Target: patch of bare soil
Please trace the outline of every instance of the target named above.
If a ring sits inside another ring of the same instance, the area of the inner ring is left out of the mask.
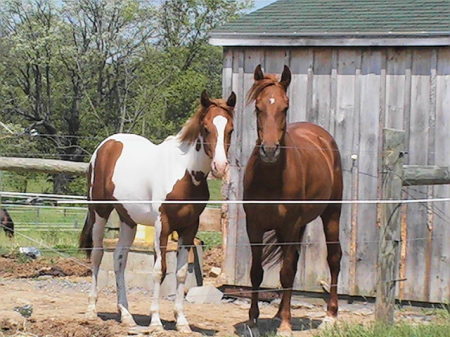
[[[41,336],[64,337],[90,337],[94,336],[99,337],[126,336],[128,329],[112,321],[89,321],[80,319],[76,320],[52,319],[46,319],[37,321],[33,319],[30,319],[20,323],[8,320],[0,321],[0,330],[3,336]]]
[[[59,277],[72,276],[78,276],[82,277],[91,275],[88,261],[60,258],[51,258],[25,259],[15,255],[4,255],[0,257],[0,277],[7,278],[35,278],[41,276],[47,275]]]
[[[210,272],[213,267],[217,267],[221,269],[224,258],[223,253],[223,248],[220,246],[216,247],[215,247],[208,250],[203,253],[203,267],[204,275],[209,275]]]

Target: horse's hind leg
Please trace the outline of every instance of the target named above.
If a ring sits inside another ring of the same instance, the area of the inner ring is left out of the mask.
[[[299,253],[296,245],[286,245],[282,247],[283,251],[283,261],[280,273],[280,280],[282,287],[282,298],[280,303],[278,312],[276,316],[281,320],[280,326],[277,332],[277,335],[284,336],[292,336],[291,315],[291,303],[292,289],[297,268]],[[288,239],[287,241],[292,241],[292,239]]]
[[[119,240],[116,248],[114,252],[114,269],[116,278],[117,294],[118,303],[117,301],[118,310],[121,316],[121,322],[129,326],[135,326],[136,324],[128,310],[128,305],[125,282],[124,272],[126,267],[128,254],[135,237],[137,226],[130,226],[122,221],[120,229]]]
[[[95,221],[93,226],[92,233],[92,249],[91,256],[92,278],[92,283],[88,299],[88,309],[86,315],[89,318],[96,318],[96,305],[98,293],[98,275],[99,269],[103,256],[103,246],[104,228],[107,221],[107,217],[106,219],[100,216],[95,212],[93,212]]]
[[[327,244],[327,259],[330,270],[331,277],[330,292],[327,307],[327,316],[333,319],[336,318],[338,311],[338,304],[337,287],[338,277],[340,270],[340,263],[342,254],[339,239],[339,222],[341,210],[340,205],[330,205],[321,216],[323,223],[324,231]]]

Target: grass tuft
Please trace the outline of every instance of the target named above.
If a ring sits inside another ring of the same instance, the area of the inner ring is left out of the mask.
[[[417,324],[417,325],[402,323],[391,326],[387,326],[374,324],[366,326],[364,325],[341,325],[335,328],[327,329],[316,334],[315,337],[450,337],[450,322],[443,322],[445,323],[421,324]]]

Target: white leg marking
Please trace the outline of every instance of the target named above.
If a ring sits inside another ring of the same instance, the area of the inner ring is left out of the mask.
[[[124,274],[126,266],[128,254],[135,237],[137,226],[132,227],[122,222],[120,227],[119,240],[116,248],[114,252],[114,268],[116,279],[118,306],[118,310],[121,316],[121,322],[129,326],[137,326],[132,316],[128,310],[128,304],[126,291],[125,278]]]
[[[155,223],[155,233],[154,246],[156,258],[153,270],[153,293],[151,307],[151,321],[150,326],[151,330],[162,330],[162,324],[160,318],[160,290],[162,275],[162,261],[160,243],[160,239],[162,228],[162,223],[159,215]]]
[[[227,164],[228,163],[225,151],[224,136],[225,127],[227,123],[227,119],[222,116],[217,116],[213,119],[213,123],[216,127],[218,136],[217,137],[217,141],[213,160],[212,164],[214,169],[215,166],[219,172],[224,171]]]
[[[94,213],[95,218],[95,222],[93,226],[92,236],[93,244],[93,248],[91,254],[92,281],[91,287],[88,299],[88,307],[86,315],[89,318],[97,318],[96,309],[96,305],[98,294],[98,274],[103,255],[103,243],[104,229],[107,219],[102,218],[96,213]]]
[[[189,248],[181,246],[184,244],[181,235],[178,242],[179,248],[177,259],[177,269],[176,273],[177,281],[177,287],[175,304],[174,311],[176,322],[177,330],[183,332],[187,333],[191,331],[189,324],[184,314],[183,305],[184,307],[184,293],[185,283],[187,275],[188,269],[188,256]]]

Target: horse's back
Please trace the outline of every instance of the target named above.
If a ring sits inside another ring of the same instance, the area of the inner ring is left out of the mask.
[[[157,164],[155,164],[157,150],[157,146],[144,137],[131,134],[116,134],[107,138],[99,145],[91,159],[90,166],[90,188],[89,192],[91,200],[152,200],[152,179],[155,179],[153,172]],[[151,216],[152,210],[152,205],[132,204],[123,204],[129,215],[136,223],[152,223],[155,216]],[[105,213],[105,218],[113,207],[106,208],[109,210],[102,210],[102,205],[94,207],[99,214]]]
[[[107,138],[99,145],[91,159],[91,179],[96,179],[101,181],[107,189],[114,188],[118,184],[123,184],[122,180],[127,180],[128,184],[139,178],[145,176],[145,172],[150,173],[149,171],[154,165],[152,158],[156,155],[157,147],[147,139],[141,136],[130,134],[116,134]]]

